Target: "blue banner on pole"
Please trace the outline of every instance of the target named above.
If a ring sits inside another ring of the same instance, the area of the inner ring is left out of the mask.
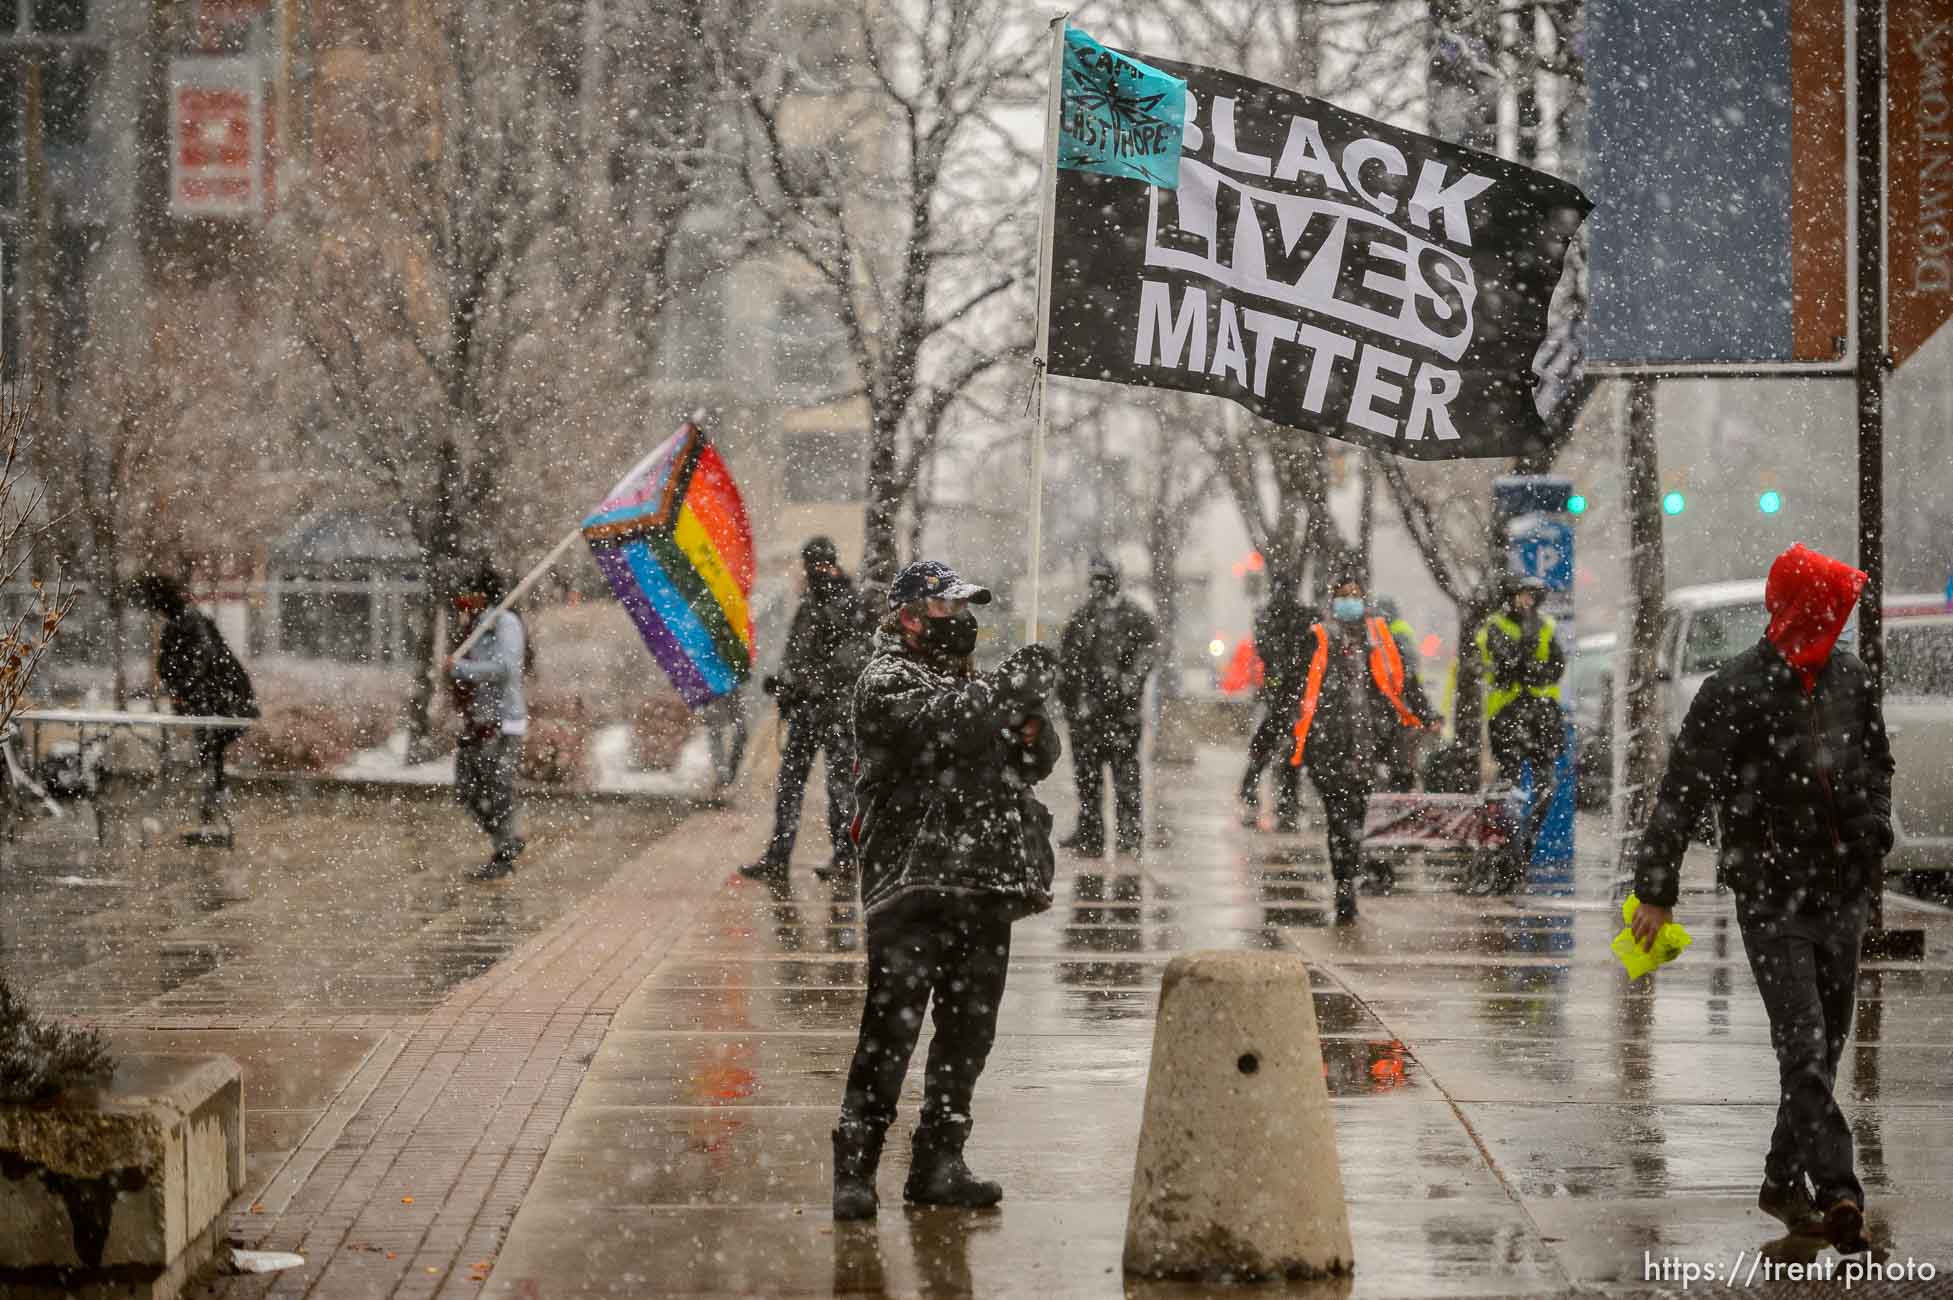
[[[1187,94],[1187,82],[1107,48],[1079,29],[1066,29],[1057,166],[1061,168],[1139,180],[1161,189],[1178,187]]]

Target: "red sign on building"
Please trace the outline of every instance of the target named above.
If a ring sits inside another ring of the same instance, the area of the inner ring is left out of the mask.
[[[201,57],[174,60],[171,79],[171,212],[180,217],[254,217],[265,210],[266,162],[263,75],[256,61],[249,58]]]

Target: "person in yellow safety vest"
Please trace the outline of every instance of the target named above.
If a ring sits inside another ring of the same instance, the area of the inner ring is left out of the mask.
[[[1361,568],[1347,559],[1331,572],[1330,617],[1311,626],[1312,651],[1296,715],[1291,766],[1305,766],[1324,806],[1330,862],[1335,883],[1335,916],[1338,924],[1351,924],[1357,917],[1356,886],[1363,867],[1361,845],[1368,802],[1376,781],[1378,761],[1394,730],[1421,730],[1437,721],[1414,674],[1407,673],[1402,655],[1385,622],[1366,606]]]
[[[1408,792],[1416,787],[1416,742],[1423,732],[1400,728],[1385,728],[1389,741],[1380,748],[1384,771],[1382,789],[1393,792]],[[1413,628],[1403,617],[1395,598],[1379,595],[1374,602],[1377,616],[1384,621],[1404,666],[1406,677],[1421,681]]]
[[[1504,858],[1492,880],[1481,881],[1474,892],[1511,892],[1522,885],[1525,864],[1531,857],[1534,834],[1547,802],[1555,764],[1564,744],[1565,722],[1559,705],[1566,660],[1555,636],[1555,621],[1538,609],[1546,587],[1537,577],[1521,575],[1507,578],[1503,605],[1480,628],[1476,640],[1484,681],[1484,711],[1490,748],[1502,780],[1517,784],[1526,765],[1531,764],[1535,795],[1515,852]]]

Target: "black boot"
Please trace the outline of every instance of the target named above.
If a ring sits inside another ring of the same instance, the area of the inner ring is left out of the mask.
[[[964,1119],[929,1122],[918,1128],[913,1139],[911,1168],[904,1190],[904,1199],[912,1203],[986,1209],[999,1203],[1004,1193],[999,1183],[976,1178],[964,1161],[963,1150],[971,1129],[971,1121]]]
[[[862,1121],[845,1119],[831,1134],[833,1147],[833,1218],[838,1221],[868,1219],[876,1216],[878,1208],[875,1177],[885,1138],[885,1129]]]
[[[788,873],[787,862],[777,861],[769,857],[763,857],[756,862],[738,868],[738,873],[746,878],[769,882],[786,880]]]
[[[1777,1219],[1793,1234],[1808,1235],[1823,1235],[1824,1221],[1800,1174],[1794,1182],[1778,1182],[1766,1177],[1759,1191],[1757,1204],[1759,1209]]]

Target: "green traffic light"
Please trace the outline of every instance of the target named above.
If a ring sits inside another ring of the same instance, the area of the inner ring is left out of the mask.
[[[1589,506],[1585,495],[1575,494],[1569,497],[1566,504],[1567,513],[1578,516],[1584,514]]]
[[[1671,516],[1679,515],[1685,510],[1686,502],[1683,492],[1677,491],[1669,491],[1662,499],[1662,508],[1665,513]]]
[[[1782,496],[1777,491],[1772,490],[1763,492],[1759,498],[1758,507],[1761,513],[1768,515],[1773,515],[1781,511],[1783,504]]]

